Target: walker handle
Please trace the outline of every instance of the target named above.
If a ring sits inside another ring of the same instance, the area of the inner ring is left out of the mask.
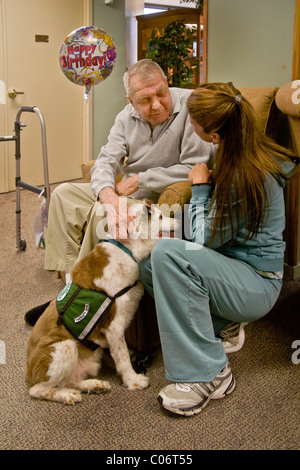
[[[20,112],[35,112],[35,106],[22,106],[20,110],[22,111]]]

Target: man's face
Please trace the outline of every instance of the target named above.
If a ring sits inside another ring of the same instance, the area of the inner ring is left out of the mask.
[[[142,118],[150,123],[153,127],[167,120],[172,110],[172,101],[167,81],[161,77],[159,73],[155,73],[154,77],[142,82],[137,74],[133,75],[130,80],[130,86],[132,90],[132,95],[129,99],[132,105]]]

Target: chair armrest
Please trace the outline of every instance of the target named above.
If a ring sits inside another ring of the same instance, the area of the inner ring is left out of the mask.
[[[81,165],[81,167],[83,178],[85,183],[87,183],[91,181],[91,177],[90,173],[91,169],[94,165],[96,160],[91,160]],[[124,175],[122,174],[124,173],[120,173],[117,177],[116,182],[117,183],[121,181]]]
[[[160,195],[158,202],[159,205],[166,204],[171,207],[174,204],[180,204],[182,211],[185,204],[188,204],[191,198],[192,193],[191,190],[191,181],[181,181],[173,184],[164,189]]]
[[[94,166],[95,160],[91,160],[87,162],[86,162],[81,165],[81,167],[83,178],[85,183],[87,183],[91,181],[91,177],[90,172],[91,168]]]

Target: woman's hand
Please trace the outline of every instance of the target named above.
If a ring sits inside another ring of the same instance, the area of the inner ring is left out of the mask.
[[[189,180],[194,184],[209,183],[210,181],[211,175],[211,171],[210,171],[205,163],[200,163],[202,164],[198,164],[189,171],[188,176]]]

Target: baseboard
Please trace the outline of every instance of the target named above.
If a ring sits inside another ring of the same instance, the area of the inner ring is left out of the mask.
[[[300,263],[298,263],[298,264],[294,266],[290,266],[286,264],[284,264],[284,279],[289,280],[294,280],[300,277]]]

